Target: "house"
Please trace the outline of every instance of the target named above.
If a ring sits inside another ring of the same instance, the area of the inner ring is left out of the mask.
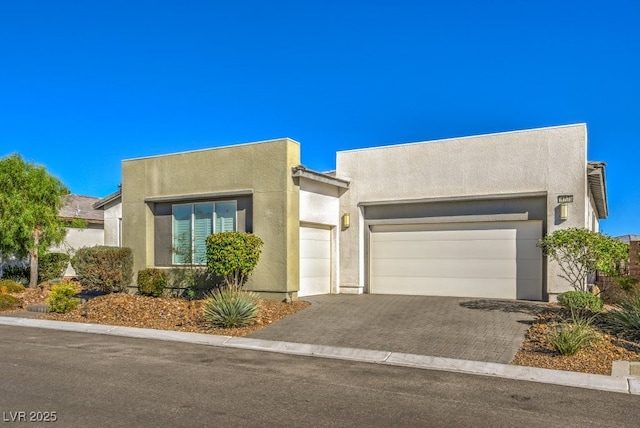
[[[557,275],[558,267],[544,257],[536,244],[542,236],[560,228],[583,227],[598,231],[599,220],[608,217],[604,162],[587,162],[587,132],[585,124],[571,125],[337,152],[336,170],[330,173],[317,172],[300,165],[300,144],[288,138],[122,161],[122,191],[110,196],[113,209],[121,203],[121,243],[134,251],[134,271],[150,267],[169,268],[185,263],[184,248],[195,263],[204,263],[204,239],[208,234],[226,230],[247,231],[259,235],[265,242],[260,262],[246,287],[272,299],[294,299],[308,295],[326,293],[436,295],[512,299],[551,300],[569,288]]]
[[[70,222],[70,227],[67,228],[67,234],[64,240],[60,245],[50,248],[49,251],[66,253],[72,255],[78,248],[100,245],[104,245],[104,211],[95,209],[93,205],[100,199],[95,197],[70,194],[65,196],[64,204],[59,213],[59,217],[63,220]],[[64,274],[65,277],[75,276],[75,271],[70,263]],[[79,220],[81,224],[73,225],[74,220]]]

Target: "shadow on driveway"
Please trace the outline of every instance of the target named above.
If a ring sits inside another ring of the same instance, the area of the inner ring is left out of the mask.
[[[500,311],[510,313],[521,313],[533,316],[535,317],[538,314],[544,309],[545,305],[544,303],[521,301],[514,301],[491,299],[475,299],[466,301],[460,303],[460,306],[469,309],[488,311]]]

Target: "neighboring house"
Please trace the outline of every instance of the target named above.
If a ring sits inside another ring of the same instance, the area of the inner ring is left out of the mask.
[[[630,276],[639,280],[640,280],[640,235],[628,235],[618,238],[629,245],[629,261],[628,272]]]
[[[68,227],[67,235],[64,240],[60,245],[50,248],[50,252],[61,252],[73,255],[77,249],[84,247],[89,247],[99,245],[104,245],[104,211],[95,209],[93,206],[100,198],[76,195],[66,195],[63,207],[58,214],[60,218],[67,221],[79,220],[83,223],[82,227]],[[64,274],[65,277],[75,276],[75,272],[70,263]]]
[[[259,235],[265,242],[261,259],[246,287],[274,299],[289,299],[321,293],[366,293],[430,295],[539,300],[551,300],[569,287],[557,275],[557,266],[545,259],[536,244],[541,237],[560,228],[583,227],[598,231],[599,220],[608,216],[604,163],[586,161],[587,141],[586,124],[555,127],[337,152],[336,172],[319,173],[300,166],[300,145],[291,139],[284,139],[128,160],[122,162],[122,191],[108,197],[114,211],[121,203],[121,243],[134,251],[134,271],[150,267],[170,268],[184,263],[183,248],[195,262],[204,262],[204,239],[208,234],[227,230],[248,231]]]
[[[118,247],[122,246],[122,215],[121,192],[119,190],[103,198],[95,201],[92,208],[103,213],[104,225],[104,241],[103,245],[110,246],[114,246]]]
[[[77,249],[87,246],[104,245],[104,231],[103,210],[95,210],[93,206],[100,198],[70,194],[65,196],[63,206],[59,212],[59,218],[68,222],[71,226],[75,220],[80,222],[79,227],[67,227],[67,233],[63,242],[56,246],[49,248],[49,252],[58,252],[73,255]],[[5,265],[23,265],[28,263],[28,259],[24,260],[11,257],[7,260],[1,260],[0,269]],[[63,275],[66,277],[75,276],[75,272],[70,263]]]

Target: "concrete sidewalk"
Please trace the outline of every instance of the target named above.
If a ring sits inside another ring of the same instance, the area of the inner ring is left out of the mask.
[[[521,346],[528,327],[544,304],[534,302],[446,297],[385,295],[322,295],[301,298],[312,303],[310,307],[264,328],[249,336],[250,338],[374,350],[384,350],[422,355],[506,364],[510,363]]]

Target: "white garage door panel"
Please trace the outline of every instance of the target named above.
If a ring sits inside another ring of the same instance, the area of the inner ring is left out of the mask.
[[[537,239],[529,240],[518,240],[516,244],[516,250],[517,258],[523,260],[541,260],[541,250],[537,247],[537,243],[540,238]]]
[[[303,278],[314,278],[318,277],[327,278],[330,276],[330,259],[315,258],[313,259],[300,259],[300,270],[304,273]]]
[[[323,240],[305,240],[303,245],[300,246],[300,259],[326,259],[330,258],[330,254],[326,251],[329,241]]]
[[[499,280],[487,279],[469,279],[465,281],[465,287],[461,286],[460,280],[456,278],[432,278],[438,285],[438,287],[433,287],[428,295],[435,296],[449,296],[516,299],[516,294],[512,287],[513,281],[508,279]],[[425,279],[421,277],[403,277],[402,287],[394,287],[398,284],[395,279],[390,278],[386,279],[382,278],[379,285],[383,291],[376,294],[425,295]],[[389,281],[385,285],[385,280]]]
[[[376,278],[383,277],[396,277],[400,278],[409,277],[436,278],[501,278],[516,279],[516,267],[513,260],[464,260],[464,269],[461,269],[461,260],[431,259],[424,260],[414,259],[386,259],[377,261],[371,265],[371,275]]]
[[[392,258],[397,257],[399,253],[417,256],[422,259],[428,258],[432,259],[467,258],[471,258],[478,254],[478,252],[483,252],[486,258],[503,259],[516,257],[516,248],[513,246],[506,246],[494,245],[496,240],[473,240],[469,241],[461,240],[451,240],[441,241],[420,239],[423,235],[427,235],[429,232],[412,232],[416,234],[415,241],[410,240],[378,241],[379,242],[385,242],[385,245],[375,247],[375,258]]]
[[[542,252],[536,245],[541,236],[542,221],[503,222],[393,225],[374,225],[370,237],[370,293],[502,298],[514,298],[538,300],[542,299]]]
[[[330,293],[331,277],[331,233],[329,229],[316,228],[312,227],[300,227],[300,287],[298,293],[299,297]]]

